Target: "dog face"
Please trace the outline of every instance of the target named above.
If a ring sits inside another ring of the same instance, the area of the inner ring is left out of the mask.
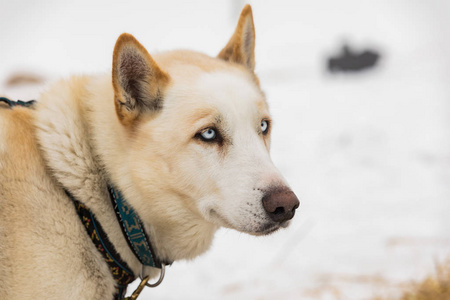
[[[155,212],[164,218],[164,222],[194,215],[207,222],[256,235],[267,234],[287,225],[299,204],[298,200],[271,161],[269,154],[272,122],[264,94],[259,87],[259,82],[254,72],[254,28],[251,10],[248,5],[242,13],[236,30],[229,42],[216,58],[189,51],[177,51],[160,54],[153,59],[142,46],[132,36],[125,34],[119,37],[114,53],[113,80],[117,116],[128,133],[130,142],[127,165],[141,195],[151,195],[152,203],[133,203],[143,216],[147,215],[155,221]]]

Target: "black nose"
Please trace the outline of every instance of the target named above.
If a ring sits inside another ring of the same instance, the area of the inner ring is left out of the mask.
[[[291,190],[287,188],[276,188],[270,190],[266,192],[262,199],[264,209],[272,220],[276,222],[283,222],[292,219],[295,213],[295,211],[299,206],[299,201],[295,194]]]

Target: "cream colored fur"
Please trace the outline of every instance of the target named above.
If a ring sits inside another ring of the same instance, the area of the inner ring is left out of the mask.
[[[120,55],[142,55],[154,74],[161,71],[159,81],[164,92],[162,109],[153,111],[131,106],[124,108],[117,101],[126,101],[126,89],[118,88],[122,69],[113,74],[114,87],[110,75],[75,77],[57,82],[41,96],[34,110],[19,107],[14,109],[0,108],[0,299],[111,299],[114,291],[114,282],[107,266],[87,235],[70,200],[63,191],[63,186],[93,211],[122,257],[136,274],[157,276],[158,270],[142,267],[129,248],[123,236],[107,194],[106,185],[111,182],[122,192],[141,217],[159,258],[166,261],[195,258],[209,248],[216,230],[222,226],[257,235],[268,234],[288,223],[274,224],[265,214],[261,199],[264,190],[271,186],[286,186],[284,180],[269,158],[270,136],[262,134],[260,126],[262,120],[270,120],[267,104],[254,72],[254,44],[239,46],[242,38],[255,37],[250,7],[245,7],[233,38],[217,59],[191,51],[174,51],[151,56],[130,36],[121,36],[116,47],[115,58],[121,59]],[[197,134],[213,126],[225,136],[223,145],[203,142]],[[158,91],[149,91],[149,98]]]

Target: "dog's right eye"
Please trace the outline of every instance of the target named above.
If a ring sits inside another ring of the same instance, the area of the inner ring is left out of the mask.
[[[205,142],[216,142],[220,140],[220,135],[217,130],[218,129],[212,128],[206,128],[196,134],[196,137]]]

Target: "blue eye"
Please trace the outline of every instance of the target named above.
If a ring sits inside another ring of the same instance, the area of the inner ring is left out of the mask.
[[[206,141],[211,141],[215,139],[217,135],[215,130],[211,128],[209,128],[205,130],[199,135]]]
[[[263,120],[262,122],[261,120],[261,130],[263,134],[266,134],[268,132],[269,124],[267,120]]]
[[[216,144],[220,145],[219,146],[223,145],[224,140],[220,132],[217,128],[213,127],[208,127],[196,133],[195,138],[207,143]]]

